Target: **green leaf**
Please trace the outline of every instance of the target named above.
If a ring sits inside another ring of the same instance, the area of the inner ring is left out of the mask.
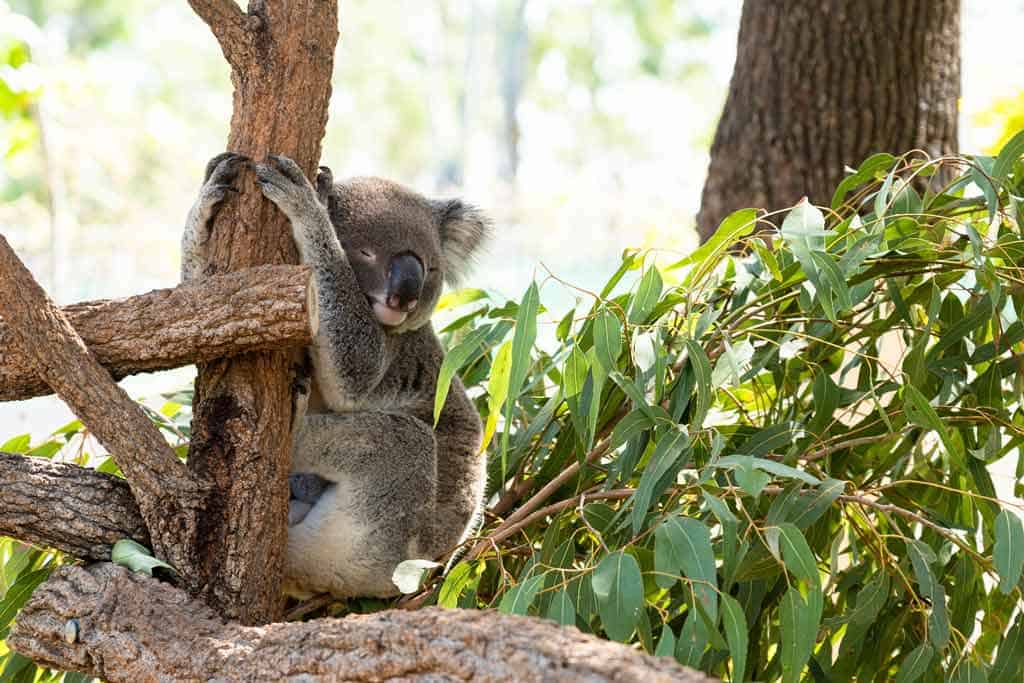
[[[498,606],[499,611],[506,614],[526,615],[530,606],[533,602],[544,581],[544,574],[539,574],[523,581],[513,587],[504,594]]]
[[[912,683],[917,680],[924,674],[931,662],[934,656],[934,650],[928,643],[922,643],[908,654],[901,663],[896,679],[896,683]]]
[[[748,627],[743,609],[735,598],[724,593],[721,597],[722,605],[722,619],[732,661],[732,675],[731,682],[736,683],[742,683],[744,677],[748,647]]]
[[[889,598],[890,582],[888,575],[883,571],[879,571],[874,578],[864,586],[857,595],[856,606],[845,616],[849,622],[857,624],[867,624],[873,622]]]
[[[726,385],[737,385],[741,383],[744,375],[750,367],[754,353],[754,349],[750,342],[745,340],[734,346],[726,340],[724,344],[724,349],[717,361],[712,374],[711,385],[715,387]]]
[[[692,581],[693,592],[703,605],[710,619],[717,620],[717,575],[709,528],[697,519],[675,516],[670,516],[655,529],[655,568],[660,573],[656,577],[656,584],[663,588],[670,588],[675,582],[675,577],[662,574],[676,575],[681,572]]]
[[[708,643],[708,637],[707,630],[696,610],[691,610],[681,630],[676,646],[676,660],[685,666],[698,668]]]
[[[898,160],[892,154],[884,153],[879,153],[871,156],[863,162],[857,171],[847,176],[841,181],[832,197],[831,204],[832,209],[839,209],[849,191],[869,181],[874,180],[877,174],[883,171],[887,171]]]
[[[922,542],[914,539],[907,539],[906,543],[907,549],[915,574],[922,595],[930,598],[934,592],[937,584],[929,564],[936,559],[933,550]]]
[[[22,608],[34,591],[52,572],[52,566],[22,574],[18,579],[5,593],[0,601],[0,640],[5,639],[12,621],[18,612]]]
[[[596,567],[591,578],[593,593],[597,601],[598,610],[604,630],[611,639],[625,643],[632,634],[639,620],[639,614],[644,605],[643,582],[639,566],[632,556],[620,550],[609,554]]]
[[[831,233],[825,229],[824,216],[820,210],[809,202],[805,197],[789,212],[783,222],[780,232],[785,242],[801,262],[806,270],[805,258],[809,263],[811,252],[824,252],[825,246],[824,238]],[[813,270],[813,261],[810,266]]]
[[[631,302],[627,319],[630,324],[643,324],[656,305],[661,295],[663,282],[659,272],[656,267],[652,266],[647,269],[642,278],[636,294]]]
[[[998,183],[1004,182],[1008,177],[1013,168],[1014,164],[1024,155],[1024,130],[1016,133],[1003,147],[997,157],[992,167],[991,176]]]
[[[1024,672],[1024,613],[1018,613],[1014,624],[999,643],[997,655],[990,671],[990,683],[1019,683]]]
[[[767,537],[778,535],[778,545],[781,550],[782,559],[787,568],[798,578],[807,582],[813,586],[817,586],[820,584],[816,562],[813,553],[802,532],[794,525],[790,523],[784,523],[775,527],[771,527],[765,531]]]
[[[952,457],[962,457],[962,453],[955,443],[935,410],[921,392],[911,384],[903,386],[903,391],[907,416],[910,421],[919,426],[936,432],[939,436],[947,453]]]
[[[152,576],[153,568],[162,568],[175,571],[173,567],[165,562],[154,557],[149,549],[130,539],[121,539],[114,544],[111,554],[111,562],[126,567],[135,572],[144,573]]]
[[[613,450],[625,444],[633,438],[654,427],[653,421],[641,410],[637,409],[630,412],[616,425],[612,433],[611,446]]]
[[[955,677],[950,679],[951,683],[988,683],[988,677],[985,670],[972,662],[961,660],[957,668]]]
[[[621,350],[622,336],[621,324],[617,316],[607,309],[602,309],[595,320],[593,329],[594,345],[597,360],[608,373],[616,370],[618,357]]]
[[[676,637],[671,627],[666,622],[662,627],[661,637],[654,653],[655,655],[660,657],[665,656],[674,658],[676,646]]]
[[[761,492],[770,481],[771,477],[754,466],[753,459],[751,456],[734,456],[738,459],[733,470],[737,485],[744,491],[755,498],[759,497]]]
[[[1005,594],[1009,594],[1017,583],[1024,568],[1024,528],[1019,517],[1010,510],[1004,509],[998,515],[995,522],[995,541],[993,551],[993,558],[996,570],[1000,577],[999,590]]]
[[[496,430],[497,421],[508,394],[510,377],[512,342],[507,340],[499,349],[492,364],[490,376],[488,383],[488,415],[480,448],[480,452],[484,452],[489,444]]]
[[[929,638],[938,650],[944,649],[950,638],[950,626],[947,608],[945,591],[941,584],[936,584],[930,597],[932,606],[929,616]]]
[[[821,614],[821,593],[813,588],[806,602],[795,585],[791,586],[783,597],[780,608],[781,637],[780,644],[783,683],[797,683],[800,679],[801,673],[810,658],[816,640],[817,630]]]
[[[798,480],[814,486],[822,483],[819,479],[802,470],[770,460],[746,455],[731,455],[720,458],[713,466],[723,468],[742,468],[746,467],[753,468],[784,478]]]
[[[463,592],[474,580],[474,568],[469,562],[459,562],[448,573],[439,591],[437,604],[442,607],[449,608],[458,608],[459,600]]]
[[[435,312],[439,312],[450,308],[454,308],[483,299],[488,298],[487,292],[481,289],[469,288],[464,288],[444,294],[439,300],[435,308]]]
[[[566,589],[562,589],[555,593],[551,600],[546,613],[546,617],[555,621],[564,626],[574,626],[576,623],[576,611],[572,601]]]
[[[511,364],[508,394],[513,400],[508,401],[506,419],[510,416],[511,407],[519,393],[527,374],[530,362],[530,353],[536,338],[537,324],[536,318],[539,307],[539,293],[535,282],[531,282],[523,298],[518,310],[511,350]]]
[[[664,523],[672,531],[675,546],[682,551],[679,557],[683,573],[691,579],[694,593],[703,606],[712,622],[717,622],[717,573],[710,535],[710,531],[706,525],[697,519],[674,517],[669,519]]]
[[[742,238],[752,233],[756,226],[757,214],[756,209],[746,208],[734,212],[725,218],[710,238],[687,257],[670,265],[670,270],[694,264],[700,264],[695,271],[701,274],[712,271],[720,256]],[[694,282],[699,281],[699,276],[690,280]]]
[[[436,426],[448,395],[451,382],[457,372],[471,357],[477,353],[490,331],[488,328],[476,328],[463,341],[445,355],[439,372],[435,394],[433,414],[434,426]]]
[[[681,426],[668,431],[660,438],[642,475],[636,491],[632,498],[633,505],[632,516],[634,533],[639,533],[647,513],[650,508],[667,486],[675,482],[675,476],[685,463],[688,456],[690,444],[688,434]]]
[[[687,359],[694,372],[697,399],[695,409],[691,412],[690,425],[690,430],[697,430],[701,428],[712,403],[713,390],[712,379],[712,372],[709,360],[703,348],[695,340],[687,339],[685,343],[687,354]]]
[[[0,452],[19,453],[25,453],[30,449],[31,435],[26,433],[10,438],[0,446]]]

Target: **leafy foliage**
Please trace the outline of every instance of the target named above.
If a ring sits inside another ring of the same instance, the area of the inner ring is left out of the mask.
[[[606,286],[559,320],[549,318],[537,295],[556,283],[531,284],[521,302],[498,303],[477,293],[450,299],[446,376],[458,371],[496,435],[490,444],[491,516],[458,564],[419,596],[449,607],[495,607],[556,619],[733,680],[859,680],[1020,679],[1024,674],[1021,603],[1024,533],[1018,505],[998,500],[989,465],[1016,456],[1016,497],[1022,494],[1024,419],[1021,402],[1024,337],[1024,252],[1016,217],[1021,207],[1024,136],[1017,136],[998,158],[931,159],[883,154],[868,159],[841,184],[828,208],[802,202],[778,217],[743,209],[725,220],[715,238],[685,258],[658,268],[654,254],[628,252]]]
[[[530,284],[520,302],[502,302],[476,289],[445,298],[438,319],[450,350],[437,392],[440,406],[452,376],[461,376],[487,423],[491,490],[488,519],[445,575],[438,570],[416,589],[429,565],[408,566],[406,602],[532,614],[640,647],[730,680],[1019,680],[1024,673],[1024,533],[1018,505],[999,500],[989,466],[1015,457],[1016,496],[1022,495],[1024,250],[1017,219],[1024,187],[1018,140],[997,158],[939,159],[877,154],[849,175],[824,209],[802,202],[778,217],[744,209],[728,217],[715,238],[683,259],[659,265],[655,254],[628,252],[605,286],[560,318],[541,303],[553,280]],[[5,542],[3,615],[12,614],[55,557]],[[151,415],[179,445],[188,437],[184,395]],[[34,449],[26,436],[15,437],[2,448],[48,456],[82,434],[75,423]],[[387,606],[380,600],[351,602],[346,608],[362,612]],[[6,667],[31,666],[8,655]]]

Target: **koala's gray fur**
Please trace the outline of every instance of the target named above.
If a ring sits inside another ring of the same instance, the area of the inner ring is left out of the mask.
[[[380,178],[358,178],[334,185],[328,169],[322,169],[315,190],[292,160],[271,156],[272,164],[256,166],[262,192],[289,217],[302,262],[312,267],[318,291],[320,327],[309,354],[312,366],[312,385],[297,395],[294,423],[286,591],[301,596],[327,591],[338,597],[395,595],[398,591],[391,579],[395,566],[405,559],[435,559],[464,540],[480,516],[485,478],[485,458],[480,454],[481,422],[459,379],[455,377],[437,425],[432,428],[435,385],[444,354],[429,321],[444,282],[459,278],[490,227],[484,215],[459,201],[431,201],[397,184]],[[190,213],[183,240],[183,280],[201,276],[210,221],[245,158],[228,154],[211,159],[200,196]],[[401,313],[380,303],[390,280],[386,260],[408,252],[422,268],[422,291]]]

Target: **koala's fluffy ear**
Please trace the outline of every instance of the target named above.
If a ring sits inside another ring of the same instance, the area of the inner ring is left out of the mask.
[[[474,256],[480,246],[490,235],[492,228],[492,222],[481,210],[458,199],[437,201],[435,205],[438,212],[441,246],[445,264],[445,280],[451,285],[456,285],[467,272]]]

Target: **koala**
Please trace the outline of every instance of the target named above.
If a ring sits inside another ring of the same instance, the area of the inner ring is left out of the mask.
[[[444,284],[457,282],[490,229],[490,222],[479,210],[458,200],[431,200],[386,179],[362,177],[335,184],[328,168],[321,167],[315,189],[293,161],[278,155],[255,167],[261,191],[288,216],[302,263],[312,267],[317,288],[320,325],[308,353],[309,375],[299,374],[294,411],[291,489],[285,591],[300,598],[325,591],[339,598],[358,596],[391,597],[399,592],[391,580],[395,567],[405,559],[435,559],[454,548],[474,531],[482,510],[486,462],[481,452],[481,420],[458,378],[454,380],[436,426],[433,420],[434,389],[444,353],[429,320]],[[246,158],[231,153],[219,155],[208,164],[200,196],[190,212],[182,242],[182,279],[201,277],[212,218]]]

